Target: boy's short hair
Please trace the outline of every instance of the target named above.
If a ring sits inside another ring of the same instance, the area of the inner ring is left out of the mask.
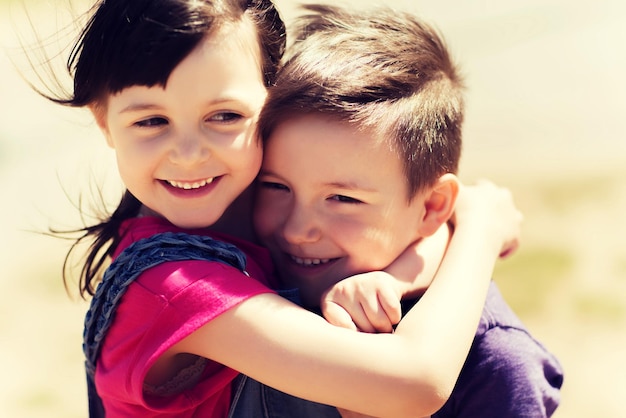
[[[283,67],[279,72],[275,86],[271,87],[259,124],[259,134],[266,141],[277,126],[288,119],[307,114],[320,114],[355,124],[391,141],[403,162],[408,182],[409,199],[425,188],[434,184],[437,178],[448,172],[457,173],[461,151],[461,129],[463,117],[463,83],[449,55],[444,42],[435,29],[408,13],[381,8],[351,12],[339,7],[324,5],[305,5],[306,13],[299,17],[294,26],[295,40]]]

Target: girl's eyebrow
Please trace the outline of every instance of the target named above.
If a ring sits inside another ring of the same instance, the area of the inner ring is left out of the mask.
[[[150,110],[162,109],[162,106],[156,104],[150,103],[133,103],[121,109],[118,113],[121,114],[125,113],[141,111]],[[211,106],[220,105],[226,103],[232,103],[240,101],[235,97],[226,97],[212,100],[206,102],[206,106]]]
[[[148,103],[139,103],[135,104],[132,104],[128,106],[125,107],[119,111],[119,114],[141,111],[150,110],[160,109],[162,107],[157,105]]]

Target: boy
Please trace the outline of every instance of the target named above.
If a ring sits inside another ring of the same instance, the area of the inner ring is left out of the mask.
[[[259,122],[259,131],[265,142],[264,161],[259,177],[255,224],[260,241],[271,251],[284,287],[298,289],[302,304],[314,310],[318,305],[329,322],[370,332],[390,332],[399,319],[399,298],[405,303],[419,295],[421,283],[389,280],[388,276],[358,273],[384,269],[422,237],[445,234],[460,186],[456,176],[461,148],[461,127],[463,116],[462,83],[438,33],[409,15],[382,9],[352,13],[337,7],[308,5],[309,14],[301,19],[296,44],[270,93]],[[492,284],[472,348],[452,395],[435,417],[550,417],[558,405],[563,373],[557,360],[531,337]],[[248,416],[340,416],[334,408],[300,400],[247,380],[231,413],[235,416],[248,407]]]

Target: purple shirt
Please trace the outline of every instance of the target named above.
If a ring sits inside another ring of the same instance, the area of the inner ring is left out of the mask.
[[[474,341],[451,397],[432,418],[523,418],[535,418],[550,417],[559,404],[563,375],[562,367],[554,355],[533,337],[506,303],[496,285],[492,281]],[[297,398],[263,385],[247,377],[242,377],[233,389],[235,396],[229,417],[236,418],[290,418],[341,418],[335,408]]]

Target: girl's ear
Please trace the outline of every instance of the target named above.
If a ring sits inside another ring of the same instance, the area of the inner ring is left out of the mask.
[[[438,179],[434,185],[427,191],[424,197],[424,208],[423,217],[420,224],[419,231],[421,236],[429,236],[435,233],[441,225],[447,222],[451,217],[454,211],[456,200],[460,186],[458,178],[453,173],[446,173]]]
[[[106,120],[106,109],[104,105],[98,104],[91,104],[89,108],[98,126],[104,135],[108,145],[112,148],[114,148],[113,141],[112,143],[110,132]]]

